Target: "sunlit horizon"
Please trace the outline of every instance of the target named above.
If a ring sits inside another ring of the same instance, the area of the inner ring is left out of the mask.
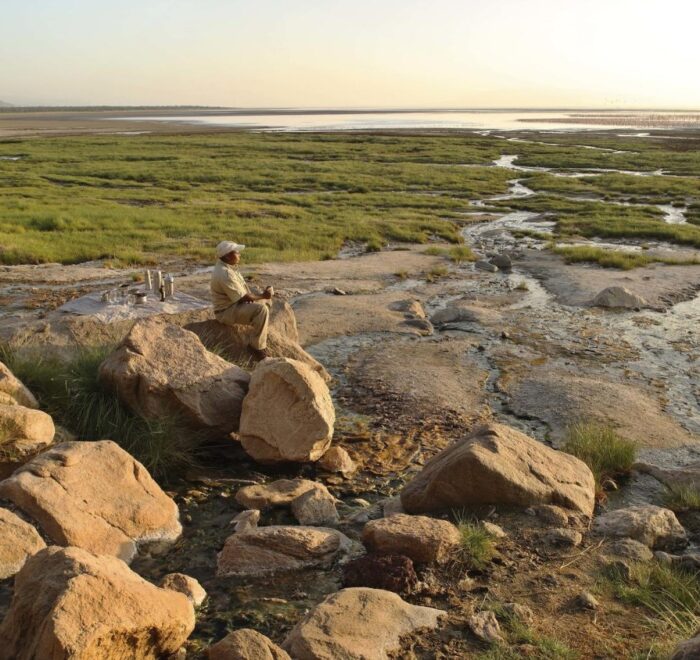
[[[190,106],[250,110],[409,110],[700,110],[700,88],[690,80],[700,64],[695,32],[700,16],[700,5],[684,0],[633,2],[629,0],[593,0],[583,3],[548,0],[495,0],[487,4],[470,0],[397,0],[315,3],[305,0],[254,3],[247,0],[153,0],[149,2],[93,0],[43,0],[41,7],[17,0],[4,0],[0,36],[0,100],[19,106]]]

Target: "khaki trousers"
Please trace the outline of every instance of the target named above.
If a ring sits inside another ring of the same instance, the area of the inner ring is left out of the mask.
[[[235,303],[225,310],[215,313],[215,316],[218,321],[227,325],[245,325],[251,327],[250,346],[255,349],[265,349],[267,345],[268,330],[270,309],[267,303],[261,302],[244,303]]]

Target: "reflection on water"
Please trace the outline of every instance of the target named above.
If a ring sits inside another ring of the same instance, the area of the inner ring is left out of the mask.
[[[553,131],[628,128],[634,128],[635,116],[640,127],[673,128],[673,113],[665,113],[663,121],[658,114],[640,112],[632,114],[617,112],[573,112],[542,110],[505,111],[498,110],[484,111],[380,111],[354,112],[310,111],[307,115],[302,111],[289,110],[272,112],[258,111],[245,114],[239,111],[228,114],[221,112],[189,116],[115,117],[111,119],[122,121],[160,121],[240,128],[257,130],[298,131],[377,130],[388,129],[471,129],[486,135],[485,129],[512,130],[548,130]],[[700,115],[697,115],[695,128],[700,128]],[[677,115],[687,121],[687,115]]]

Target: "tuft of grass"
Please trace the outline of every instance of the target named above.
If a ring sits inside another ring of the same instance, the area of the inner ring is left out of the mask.
[[[524,280],[523,280],[519,282],[515,288],[515,290],[519,291],[523,291],[525,292],[529,291],[529,287],[526,281]]]
[[[559,247],[553,246],[552,251],[562,256],[567,263],[595,263],[606,268],[615,268],[625,270],[629,270],[639,267],[644,267],[654,263],[663,263],[669,265],[697,265],[700,261],[696,258],[683,259],[668,257],[657,257],[637,252],[611,250],[594,246],[569,246]]]
[[[426,273],[425,277],[426,281],[431,283],[436,281],[441,278],[447,276],[449,272],[447,267],[443,266],[436,266]]]
[[[472,251],[468,246],[455,246],[449,249],[448,254],[451,261],[455,263],[459,263],[476,261],[476,257]]]
[[[374,252],[379,252],[383,249],[383,244],[381,240],[374,238],[367,242],[365,247],[365,251],[369,253]]]
[[[587,464],[595,478],[597,489],[602,492],[604,484],[608,479],[612,479],[628,474],[635,460],[637,448],[636,443],[619,436],[612,427],[591,423],[577,423],[568,428],[566,440],[562,450],[577,457]]]
[[[693,637],[700,626],[700,581],[698,572],[690,572],[678,567],[664,565],[656,562],[630,564],[629,579],[621,571],[607,570],[603,578],[603,586],[609,588],[617,598],[626,603],[643,607],[648,611],[647,621],[650,628],[660,634],[669,637],[671,641],[679,641]]]
[[[456,524],[460,534],[460,547],[458,553],[458,560],[473,570],[483,570],[497,554],[494,542],[493,536],[488,533],[480,523],[468,519],[461,513],[455,516]]]
[[[700,510],[700,490],[697,486],[690,484],[672,484],[667,487],[663,497],[665,505],[670,509],[676,512],[693,511]]]
[[[428,247],[424,250],[423,249],[423,254],[430,256],[445,256],[448,254],[448,250],[446,248],[432,245]]]
[[[195,463],[196,450],[201,440],[193,433],[188,433],[178,419],[144,419],[129,411],[112,392],[104,388],[98,380],[98,368],[113,347],[80,348],[66,357],[45,353],[19,353],[4,349],[0,350],[0,358],[38,397],[41,407],[49,413],[57,423],[71,432],[80,440],[113,440],[143,464],[156,479],[165,480],[175,472]]]

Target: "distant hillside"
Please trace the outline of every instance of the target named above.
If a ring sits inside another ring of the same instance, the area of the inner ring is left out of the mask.
[[[7,108],[12,107],[12,104],[7,103],[0,100],[0,107],[4,107]]]

